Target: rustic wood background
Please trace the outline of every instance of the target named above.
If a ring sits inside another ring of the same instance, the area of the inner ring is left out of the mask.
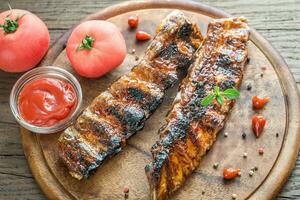
[[[200,1],[219,8],[234,15],[245,15],[249,20],[251,26],[255,28],[271,42],[284,58],[288,64],[297,82],[300,87],[300,66],[298,66],[300,59],[300,0],[217,0],[213,1],[205,0]],[[0,72],[0,175],[0,199],[46,199],[46,198],[36,183],[28,167],[23,151],[19,131],[19,126],[15,121],[10,112],[8,101],[10,91],[14,83],[21,74],[11,74]],[[10,0],[12,7],[28,10],[38,15],[47,25],[50,31],[52,43],[65,31],[79,20],[90,14],[108,6],[118,3],[123,2],[123,0],[39,0]],[[300,199],[300,156],[292,174],[276,199]],[[0,12],[8,9],[7,8],[6,0],[0,0]]]

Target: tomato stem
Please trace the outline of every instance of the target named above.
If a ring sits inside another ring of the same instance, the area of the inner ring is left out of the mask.
[[[5,33],[12,33],[16,31],[19,26],[18,22],[19,18],[18,18],[15,20],[9,19],[11,18],[6,18],[4,24],[0,24],[0,28],[2,28],[3,29]]]
[[[90,50],[92,49],[92,46],[94,42],[94,40],[91,36],[87,35],[86,35],[84,39],[83,39],[81,44],[78,46],[77,50],[85,49]]]

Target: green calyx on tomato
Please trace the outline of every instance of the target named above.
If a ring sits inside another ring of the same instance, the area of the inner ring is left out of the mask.
[[[85,49],[90,50],[92,49],[92,46],[94,42],[94,39],[88,35],[86,35],[84,39],[83,39],[81,43],[78,47],[77,50]]]
[[[0,28],[2,28],[3,29],[5,33],[12,33],[16,31],[19,26],[18,20],[22,17],[24,16],[24,15],[20,17],[18,17],[14,20],[7,17],[5,20],[4,24],[0,24]]]

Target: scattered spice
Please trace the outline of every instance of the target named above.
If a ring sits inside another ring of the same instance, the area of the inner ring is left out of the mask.
[[[279,137],[279,133],[276,133],[276,137]]]
[[[137,56],[135,56],[135,60],[138,61],[139,59],[139,57]]]
[[[256,165],[254,168],[255,171],[258,171],[258,167]]]
[[[136,31],[136,39],[139,41],[143,41],[151,39],[151,35],[146,32],[142,31],[138,31],[137,33]]]
[[[205,191],[202,191],[202,195],[206,194],[205,193]]]
[[[228,137],[228,132],[225,132],[224,135],[224,137]]]
[[[129,187],[128,186],[124,186],[123,191],[125,200],[126,199],[128,199],[129,195]]]
[[[232,199],[236,199],[237,198],[237,194],[232,194]]]
[[[128,19],[128,24],[130,27],[131,28],[136,28],[138,25],[139,19],[138,15],[134,15],[136,16],[130,16]]]
[[[124,196],[125,199],[128,199],[129,195],[128,193],[125,193]]]
[[[259,154],[262,155],[264,154],[264,148],[260,147],[258,150]]]
[[[265,71],[267,68],[264,64],[262,67],[261,65],[261,69]]]
[[[266,123],[266,119],[263,116],[259,115],[255,115],[254,117],[253,115],[252,122],[252,127],[255,134],[257,138],[260,136],[263,130]]]
[[[213,165],[213,168],[216,169],[219,167],[219,163],[217,162],[216,161]]]
[[[249,175],[251,178],[254,174],[254,171],[252,170],[249,171]]]
[[[238,173],[239,178],[240,176],[241,178],[242,173],[240,170]]]
[[[250,61],[250,57],[247,57],[246,63],[247,65]]]
[[[128,186],[124,186],[123,191],[125,193],[129,193],[129,187]]]
[[[250,91],[252,88],[251,84],[248,84],[247,86],[247,90]]]
[[[264,75],[262,72],[260,75],[261,79]]]
[[[246,139],[246,134],[247,133],[243,132],[242,137],[244,139]]]
[[[252,104],[254,109],[260,109],[264,107],[266,103],[268,103],[270,99],[271,98],[267,97],[263,98],[258,96],[253,96],[252,99]]]
[[[240,169],[238,168],[224,168],[223,173],[223,178],[229,180],[235,178],[237,175],[238,177],[238,172],[240,172]]]
[[[247,154],[246,152],[243,154],[243,158],[247,158]]]

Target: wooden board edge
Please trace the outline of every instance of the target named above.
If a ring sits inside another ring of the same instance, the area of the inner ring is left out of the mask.
[[[298,126],[300,118],[300,113],[298,113],[299,105],[299,96],[296,84],[292,75],[286,63],[276,50],[258,33],[254,29],[251,34],[255,34],[255,37],[251,36],[251,40],[257,45],[260,41],[263,44],[257,46],[263,51],[280,76],[286,79],[281,79],[288,109],[288,127],[280,154],[276,162],[268,176],[262,184],[250,197],[250,199],[271,199],[276,196],[292,171],[296,162],[300,145],[300,127]],[[38,142],[35,134],[21,127],[22,142],[25,155],[29,165],[36,180],[49,199],[70,199],[71,196],[56,179],[56,178],[49,170],[45,162],[39,164],[34,160],[44,160],[43,154]],[[211,7],[207,5],[190,1],[179,0],[171,1],[163,0],[161,1],[144,1],[126,2],[109,7],[87,17],[83,21],[95,18],[102,19],[107,19],[115,15],[136,10],[158,8],[180,9],[200,13],[214,18],[227,17],[230,15],[219,9]],[[51,64],[64,48],[64,46],[72,30],[72,28],[60,38],[53,45],[39,66]],[[290,95],[295,92],[296,90],[296,96]],[[48,180],[45,180],[45,175]]]
[[[250,196],[250,199],[271,199],[275,198],[286,181],[291,173],[294,167],[297,160],[300,147],[300,115],[299,110],[300,102],[299,93],[297,87],[296,82],[289,69],[286,63],[277,50],[265,39],[255,30],[253,28],[250,33],[252,34],[251,39],[254,43],[265,55],[273,66],[279,78],[285,98],[286,107],[288,111],[287,122],[283,144],[280,152],[276,162],[265,180],[261,185],[257,191]]]
[[[51,171],[47,165],[44,156],[39,147],[39,143],[37,140],[36,134],[32,133],[25,129],[21,127],[21,137],[23,145],[23,149],[29,166],[32,174],[40,187],[49,199],[55,199],[72,200],[71,196],[57,180],[55,175],[51,173]]]

